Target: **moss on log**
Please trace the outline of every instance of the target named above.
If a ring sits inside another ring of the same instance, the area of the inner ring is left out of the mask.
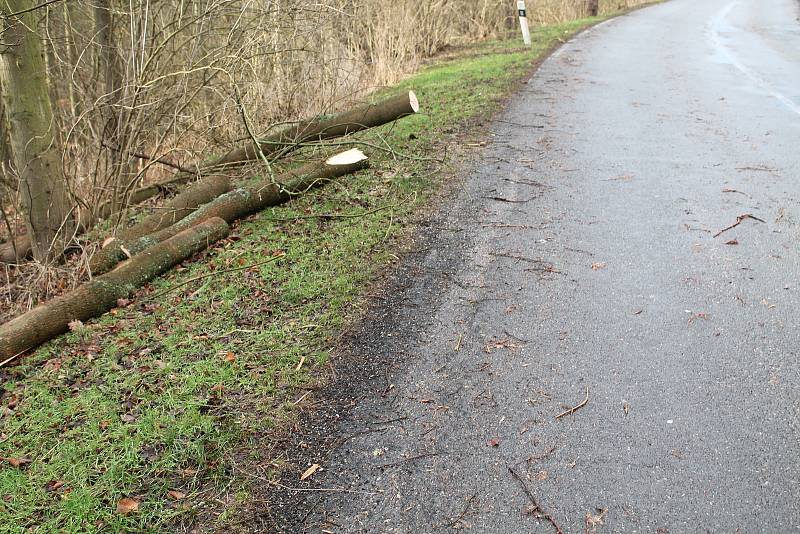
[[[179,233],[121,264],[117,268],[82,285],[70,292],[38,306],[24,314],[0,326],[0,362],[23,352],[34,348],[69,329],[69,323],[76,320],[84,321],[100,315],[117,305],[117,300],[128,297],[145,283],[168,270],[175,265],[226,236],[230,230],[228,224],[222,219],[212,218]]]
[[[158,208],[157,212],[147,217],[140,222],[120,232],[118,236],[107,242],[92,258],[90,262],[90,271],[96,275],[107,271],[127,255],[128,243],[172,225],[195,211],[198,207],[231,190],[232,186],[229,177],[215,174],[193,184],[187,189],[173,198],[162,206]]]
[[[275,181],[265,181],[256,186],[232,190],[205,204],[188,216],[169,227],[134,240],[124,242],[122,246],[133,256],[157,243],[161,242],[192,226],[215,217],[219,217],[229,223],[283,202],[312,188],[321,186],[334,179],[368,167],[367,157],[358,150],[351,150],[340,154],[321,162],[314,162],[278,176]],[[115,253],[106,253],[108,248],[101,251],[106,254],[95,256],[91,264],[95,275],[104,272],[112,268],[118,262],[124,259],[125,255],[119,247]]]

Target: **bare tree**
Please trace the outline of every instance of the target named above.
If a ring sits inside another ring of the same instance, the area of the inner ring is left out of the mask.
[[[10,140],[17,172],[20,178],[19,187],[25,219],[35,258],[44,263],[61,254],[72,237],[74,228],[71,199],[64,179],[60,152],[55,143],[55,126],[49,91],[41,37],[37,32],[38,21],[37,4],[34,0],[3,0],[0,4],[0,14],[3,18],[3,41],[5,45],[0,54],[0,77],[3,87],[3,99],[10,125]]]

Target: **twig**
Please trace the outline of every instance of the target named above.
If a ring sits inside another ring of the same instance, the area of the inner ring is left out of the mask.
[[[28,349],[24,350],[26,351],[22,351],[12,356],[1,362],[0,363],[0,368],[4,367],[5,366],[18,358],[24,354]]]
[[[734,189],[728,188],[726,188],[721,191],[724,193],[736,193],[741,194],[748,197],[748,198],[752,198],[752,196],[744,192]]]
[[[767,222],[749,213],[746,213],[741,215],[737,216],[736,222],[729,226],[723,229],[716,233],[713,237],[715,238],[727,231],[737,226],[746,219],[752,219],[763,223]]]
[[[0,18],[9,19],[7,18],[17,17],[20,15],[35,11],[56,3],[60,2],[65,0],[48,0],[32,7],[15,12],[10,13],[6,14],[0,15]]]
[[[542,260],[535,259],[506,252],[498,252],[492,251],[488,254],[495,257],[503,257],[531,263],[540,264],[547,263]]]
[[[501,202],[510,203],[526,203],[534,199],[532,198],[525,200],[508,199],[503,197],[491,196],[487,197],[482,197],[484,198]]]
[[[303,216],[279,218],[277,217],[261,217],[261,219],[275,221],[281,221],[286,222],[305,219],[311,219],[318,218],[326,220],[331,219],[361,218],[387,209],[391,209],[399,206],[399,204],[392,204],[379,207],[371,210],[356,214],[316,214]]]
[[[391,467],[395,467],[403,464],[409,462],[416,460],[440,455],[440,453],[436,452],[430,453],[425,453],[406,458],[395,462],[379,465],[378,468],[385,469]]]
[[[536,498],[523,479],[514,471],[512,467],[507,465],[507,469],[518,482],[530,500],[533,507],[531,511],[532,514],[538,514],[548,520],[556,530],[556,534],[565,534],[552,515],[543,510]]]
[[[520,180],[516,180],[509,178],[504,178],[504,180],[512,183],[531,186],[536,187],[540,187],[547,188],[550,187],[538,181]]]
[[[186,168],[176,163],[164,159],[160,157],[157,158],[146,154],[125,150],[118,147],[114,147],[102,141],[101,145],[102,147],[140,159],[150,161],[164,165],[189,174],[197,174],[197,170]]]
[[[534,227],[527,225],[517,225],[511,224],[495,223],[490,224],[484,224],[480,226],[487,228],[504,228],[525,229],[533,229]]]
[[[169,293],[192,282],[217,275],[240,271],[270,263],[286,256],[286,253],[281,253],[266,260],[243,266],[214,272],[192,278],[165,290],[154,294],[147,298],[154,299]]]
[[[777,173],[779,169],[773,168],[766,165],[757,165],[755,166],[748,166],[736,167],[736,170],[743,171],[755,171],[762,172]]]
[[[578,410],[588,404],[589,398],[589,387],[587,384],[586,389],[586,393],[585,397],[583,401],[577,405],[561,413],[554,418],[559,419],[567,415],[573,414]]]
[[[453,527],[459,523],[461,523],[472,505],[473,501],[477,498],[477,494],[474,494],[468,498],[464,509],[456,518],[449,522],[446,526]]]

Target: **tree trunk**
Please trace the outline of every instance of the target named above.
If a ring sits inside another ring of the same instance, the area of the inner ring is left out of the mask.
[[[328,119],[313,119],[302,121],[293,126],[258,141],[258,148],[264,157],[269,159],[279,154],[283,155],[299,147],[304,143],[342,137],[366,129],[382,125],[415,113],[419,111],[419,103],[413,90],[374,104],[369,104],[334,116]],[[237,164],[258,158],[258,152],[252,144],[233,150],[213,163],[213,167]]]
[[[84,321],[100,315],[117,305],[118,299],[129,297],[145,283],[213,243],[227,236],[230,227],[223,220],[214,218],[188,229],[163,242],[158,244],[106,274],[89,281],[70,292],[40,305],[26,313],[0,326],[0,361],[30,350],[68,330],[70,322],[77,320]]]
[[[587,0],[587,11],[589,16],[597,16],[599,11],[599,0]]]
[[[408,92],[371,105],[367,105],[325,120],[309,119],[265,139],[259,143],[265,157],[272,158],[285,154],[299,147],[298,143],[330,139],[343,136],[373,127],[379,126],[417,112],[420,106],[414,92]],[[222,157],[202,166],[201,174],[227,166],[237,165],[256,159],[257,154],[251,145],[233,150]],[[136,190],[129,200],[127,205],[134,205],[144,201],[164,190],[165,184],[174,185],[188,182],[195,178],[197,174],[181,172],[163,184],[155,184]],[[13,263],[28,257],[30,250],[30,241],[28,236],[19,236],[11,243],[0,244],[0,263]],[[106,218],[118,212],[113,201],[108,201],[98,210],[96,217],[86,214],[81,214],[78,231],[82,232],[89,229],[96,220]]]
[[[228,177],[221,175],[212,175],[192,185],[185,191],[179,194],[157,209],[157,212],[147,217],[137,224],[120,232],[119,236],[110,241],[92,257],[90,264],[90,270],[95,275],[105,272],[119,261],[127,256],[128,243],[174,224],[192,213],[200,206],[231,190],[232,186]]]
[[[131,172],[131,165],[122,155],[127,143],[126,135],[124,135],[124,117],[119,104],[122,97],[122,69],[114,35],[115,19],[113,12],[113,0],[96,0],[93,9],[96,38],[98,42],[97,64],[96,69],[102,79],[104,95],[101,100],[101,129],[102,133],[101,146],[106,147],[103,153],[104,171],[111,178],[112,190],[111,202],[113,211],[119,211],[127,204],[124,189],[119,186],[126,183]]]
[[[179,173],[171,179],[137,189],[128,197],[128,204],[133,205],[141,203],[160,193],[188,182],[197,175],[189,173]],[[90,229],[97,221],[107,219],[125,209],[117,204],[114,199],[110,199],[94,210],[84,210],[79,213],[76,234],[81,234]],[[28,235],[22,235],[7,243],[0,244],[0,263],[6,263],[10,264],[17,263],[30,257],[31,249],[31,242]]]
[[[218,217],[229,223],[281,203],[314,187],[321,186],[335,178],[358,171],[368,166],[367,157],[358,150],[350,150],[321,162],[312,163],[277,177],[275,182],[266,181],[257,186],[246,188],[239,188],[221,195],[198,209],[180,221],[164,229],[120,244],[133,256],[146,249],[204,221]],[[93,273],[98,274],[110,269],[125,257],[120,247],[115,248],[107,247],[97,253],[92,259],[90,266]]]
[[[23,210],[35,258],[43,263],[61,254],[73,236],[75,224],[71,212],[73,206],[65,184],[60,153],[55,144],[54,128],[55,124],[49,94],[41,40],[36,32],[38,15],[34,10],[15,16],[10,14],[35,8],[39,4],[34,0],[5,0],[0,8],[0,15],[5,16],[0,77],[2,81],[4,102],[9,119],[12,151],[19,176]]]

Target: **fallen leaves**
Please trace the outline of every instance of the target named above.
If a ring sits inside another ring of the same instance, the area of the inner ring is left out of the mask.
[[[710,320],[710,316],[708,313],[704,312],[692,313],[691,311],[687,310],[690,315],[687,322],[687,325],[690,326],[693,324],[696,319],[701,319],[706,321]]]
[[[725,245],[736,246],[734,245],[739,245],[739,243],[737,239],[733,239],[724,243]]]
[[[592,534],[597,532],[597,527],[604,525],[604,520],[608,512],[608,508],[596,508],[597,515],[592,514],[591,512],[587,512],[585,518],[585,534]]]
[[[137,511],[139,507],[139,502],[132,498],[126,497],[121,499],[117,504],[116,510],[117,514],[124,515],[128,515]]]
[[[313,475],[316,471],[320,469],[321,465],[316,463],[312,465],[307,469],[300,475],[300,480],[303,481],[307,479]]]
[[[11,457],[0,457],[0,462],[4,462],[15,468],[20,468],[32,463],[32,459],[21,457],[23,458]]]
[[[488,343],[484,346],[484,350],[487,354],[491,354],[495,350],[499,349],[503,349],[513,351],[520,348],[520,345],[514,343],[511,339],[507,338],[493,340]]]
[[[492,447],[497,447],[500,445],[501,441],[499,438],[492,438],[488,441],[488,445]]]
[[[185,498],[186,494],[180,491],[176,490],[171,490],[167,492],[167,495],[174,500],[181,500]]]
[[[596,271],[604,269],[607,267],[607,263],[603,262],[595,262],[597,263],[592,263],[591,268],[592,270]]]

